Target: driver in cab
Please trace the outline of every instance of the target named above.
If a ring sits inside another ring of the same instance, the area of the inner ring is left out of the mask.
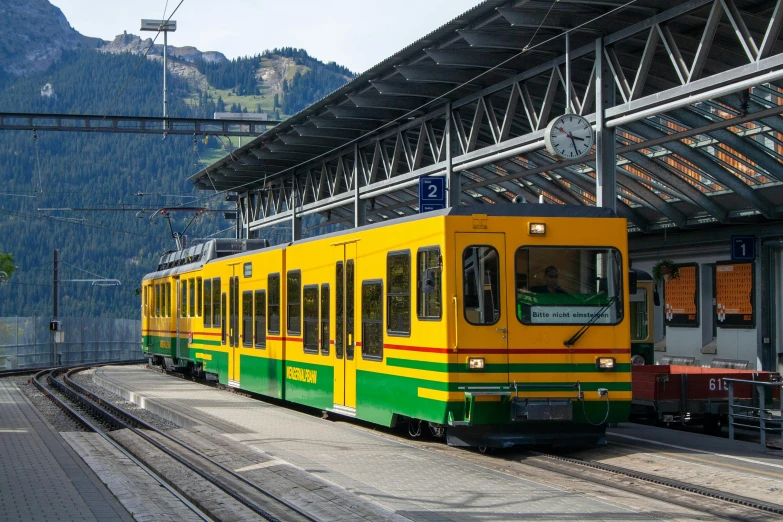
[[[549,293],[568,294],[558,285],[559,271],[555,266],[549,265],[544,272],[546,285],[535,286],[531,287],[531,291],[535,293]]]

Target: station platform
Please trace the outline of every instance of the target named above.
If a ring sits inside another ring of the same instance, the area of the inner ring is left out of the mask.
[[[93,378],[95,383],[185,427],[206,424],[220,431],[228,439],[241,443],[298,469],[307,471],[319,480],[336,485],[399,516],[412,520],[432,521],[505,520],[511,519],[550,520],[647,520],[654,519],[600,497],[576,493],[537,481],[534,476],[517,476],[496,471],[464,459],[452,458],[366,430],[327,420],[138,367],[105,367],[96,370]]]
[[[42,418],[20,390],[12,383],[0,380],[0,520],[5,522],[18,521],[134,521],[132,517],[93,472],[56,431]]]

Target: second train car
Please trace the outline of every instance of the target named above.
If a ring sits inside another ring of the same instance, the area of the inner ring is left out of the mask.
[[[162,257],[156,271],[144,277],[142,302],[143,350],[155,363],[190,369],[230,386],[387,426],[407,423],[412,435],[427,429],[457,446],[502,447],[518,444],[588,445],[604,442],[606,425],[627,420],[631,400],[629,288],[626,221],[605,209],[582,206],[511,204],[505,205],[462,206],[267,248],[260,240],[216,240]]]

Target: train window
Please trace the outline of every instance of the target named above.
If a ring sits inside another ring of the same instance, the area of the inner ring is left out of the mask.
[[[243,275],[246,279],[252,276],[252,263],[244,263],[243,268]]]
[[[441,298],[442,291],[441,290],[441,259],[439,247],[427,247],[418,250],[417,255],[417,317],[421,320],[440,320],[442,315]]]
[[[166,288],[165,283],[161,283],[160,285],[161,289],[161,311],[160,313],[161,317],[166,317]]]
[[[329,295],[330,289],[328,284],[321,284],[321,322],[320,341],[321,355],[329,355],[330,337],[330,297]]]
[[[475,245],[466,248],[463,252],[463,283],[464,317],[470,323],[476,325],[491,325],[497,323],[500,318],[500,289],[499,256],[497,250],[491,246]]]
[[[318,285],[305,285],[303,293],[303,306],[304,326],[303,338],[304,352],[317,354],[319,349],[318,336],[318,325],[319,321],[318,310]]]
[[[381,280],[374,280],[370,281],[363,281],[362,286],[361,304],[362,322],[362,355],[363,359],[379,360],[383,359],[383,326],[382,322],[383,314],[383,284]]]
[[[297,270],[287,272],[287,332],[290,334],[297,334],[301,333],[301,271]]]
[[[335,351],[337,359],[342,359],[344,351],[343,337],[344,321],[345,314],[344,305],[344,268],[342,262],[336,262],[336,318],[335,341]]]
[[[238,347],[239,343],[240,327],[239,323],[240,319],[239,308],[240,298],[239,277],[237,276],[232,277],[233,283],[233,293],[230,307],[231,315],[231,323],[230,327],[231,337],[231,346]]]
[[[160,317],[160,301],[161,297],[160,286],[159,284],[155,284],[155,315],[156,317]]]
[[[266,344],[266,291],[255,291],[255,346],[258,348],[265,348]]]
[[[194,317],[195,313],[195,280],[192,278],[188,280],[189,290],[189,310],[188,317]]]
[[[211,327],[212,323],[212,282],[209,278],[203,281],[203,291],[205,299],[203,313],[204,327]]]
[[[643,288],[637,288],[637,292],[631,295],[629,305],[630,309],[631,341],[644,341],[648,339],[649,333],[648,326],[649,322],[647,310],[648,310],[648,299],[647,290]]]
[[[355,339],[354,332],[354,320],[355,316],[354,307],[354,260],[348,260],[346,264],[346,302],[345,306],[346,320],[346,334],[347,340],[345,354],[347,360],[353,360],[354,356]]]
[[[410,266],[410,251],[392,252],[387,255],[387,331],[389,335],[409,335],[411,331],[411,308],[410,289],[411,285]]]
[[[212,284],[212,291],[213,315],[212,324],[214,328],[221,327],[221,278],[214,278]]]
[[[613,325],[619,323],[623,315],[622,290],[622,261],[619,251],[613,248],[577,247],[520,247],[515,254],[515,292],[516,314],[520,322],[531,325],[572,324],[583,325],[591,322],[596,325]]]
[[[187,317],[187,281],[183,279],[180,282],[180,292],[181,296],[180,305],[181,310],[180,311],[180,317]]]
[[[268,276],[268,290],[269,294],[268,299],[268,306],[269,334],[280,334],[280,274],[272,274]]]
[[[144,317],[148,317],[148,288],[147,286],[143,286],[143,295],[142,299],[143,307],[143,315]]]
[[[196,279],[197,297],[196,316],[201,316],[202,314],[203,299],[202,288],[202,279],[203,278],[199,277]]]
[[[166,298],[165,297],[166,304],[166,317],[171,317],[171,283],[167,281],[166,286],[166,292],[165,290]]]
[[[243,339],[243,346],[249,347],[253,345],[253,295],[252,291],[245,291],[242,295],[242,301],[243,331],[242,335]]]
[[[222,344],[226,344],[226,333],[227,327],[226,314],[227,310],[226,301],[226,293],[221,293],[221,338]]]

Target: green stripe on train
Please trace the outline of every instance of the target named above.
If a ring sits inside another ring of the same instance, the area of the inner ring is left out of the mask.
[[[594,364],[566,363],[545,363],[537,364],[533,363],[519,364],[514,363],[510,364],[487,364],[483,373],[599,373]],[[393,358],[386,358],[387,366],[445,373],[478,373],[468,370],[466,363],[441,363]],[[614,373],[631,372],[631,365],[626,363],[616,365]]]
[[[464,415],[464,401],[441,401],[434,399],[419,397],[419,388],[458,392],[466,387],[497,386],[497,383],[478,383],[440,382],[357,370],[357,418],[388,426],[392,424],[394,414],[420,419],[441,424],[447,424],[449,410],[455,419],[460,420]],[[574,420],[582,423],[586,412],[588,418],[602,420],[606,412],[606,401],[574,402]],[[502,424],[509,423],[509,416],[508,404],[494,403],[478,403],[479,407],[494,411],[482,417],[482,421]],[[611,401],[609,422],[621,422],[627,420],[630,401]],[[631,391],[631,382],[626,383],[582,383],[581,391],[595,391],[599,388],[607,388],[610,392],[617,391]],[[534,383],[548,386],[559,385],[558,390],[554,391],[550,388],[525,388],[524,392],[535,391],[546,391],[561,394],[563,390],[574,383],[554,382]]]

